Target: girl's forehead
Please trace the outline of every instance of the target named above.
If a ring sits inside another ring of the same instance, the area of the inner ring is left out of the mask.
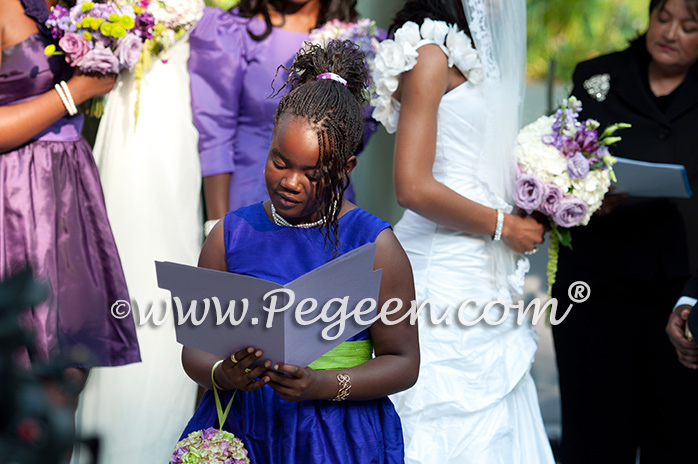
[[[272,140],[272,152],[284,158],[288,161],[303,166],[316,166],[319,156],[319,146],[317,130],[313,124],[305,118],[296,116],[286,116],[279,120],[275,128]]]

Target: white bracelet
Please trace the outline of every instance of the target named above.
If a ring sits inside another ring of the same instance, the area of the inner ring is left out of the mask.
[[[67,84],[65,81],[61,81],[60,84],[71,107],[71,113],[70,111],[71,116],[77,114],[78,110],[75,104],[74,100]]]
[[[60,85],[61,84],[55,84],[54,88],[58,94],[60,99],[62,102],[65,108],[66,112],[70,115],[71,108],[63,91]]]
[[[215,219],[213,220],[209,220],[205,221],[204,226],[204,237],[207,237],[216,224],[221,220],[219,219]]]
[[[500,241],[501,239],[502,234],[504,217],[504,213],[501,209],[497,209],[497,215],[495,231],[493,238],[494,241]]]
[[[72,116],[77,113],[72,113],[72,107],[65,94],[60,84],[56,83],[58,84],[55,84],[54,88],[58,94],[65,108],[68,115]]]

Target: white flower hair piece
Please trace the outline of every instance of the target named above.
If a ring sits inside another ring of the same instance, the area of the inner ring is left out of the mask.
[[[373,79],[376,88],[375,95],[371,102],[374,107],[373,118],[383,124],[388,133],[394,133],[397,127],[400,105],[392,96],[397,89],[400,74],[410,70],[416,65],[419,47],[428,44],[437,44],[447,57],[449,67],[456,66],[471,84],[480,84],[484,78],[484,69],[478,53],[474,48],[471,39],[455,25],[450,25],[445,22],[425,18],[421,27],[411,21],[407,22],[395,32],[394,39],[389,39],[380,43],[375,60],[375,68],[373,72]]]

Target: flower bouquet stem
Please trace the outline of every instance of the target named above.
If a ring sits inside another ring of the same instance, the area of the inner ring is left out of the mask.
[[[561,245],[572,249],[571,240],[571,231],[567,228],[561,227],[554,221],[553,217],[550,217],[551,230],[549,236],[548,260],[546,273],[547,277],[548,289],[547,294],[550,299],[552,296],[552,289],[556,279],[556,275],[558,267],[559,253],[560,247]]]
[[[103,116],[105,107],[105,101],[104,96],[98,96],[100,97],[95,97],[88,100],[84,103],[84,113],[89,116],[95,118],[100,118]]]
[[[552,298],[552,289],[555,282],[558,263],[560,244],[560,239],[557,230],[557,225],[552,221],[552,228],[549,235],[548,260],[547,267],[547,282],[548,288],[547,292],[548,298]]]

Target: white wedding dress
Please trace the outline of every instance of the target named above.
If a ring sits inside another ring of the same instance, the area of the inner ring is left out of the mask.
[[[402,421],[407,464],[553,464],[554,460],[542,419],[535,386],[530,371],[537,346],[535,332],[528,317],[518,326],[516,310],[505,314],[500,304],[488,313],[487,319],[496,323],[475,322],[483,313],[483,306],[494,301],[512,302],[512,293],[520,290],[529,263],[500,242],[486,236],[471,235],[442,226],[408,209],[394,229],[412,264],[418,304],[430,301],[419,314],[420,369],[418,381],[412,388],[391,396]],[[513,208],[498,191],[504,191],[514,164],[511,153],[517,124],[516,114],[509,114],[509,126],[501,116],[516,112],[516,97],[506,100],[508,93],[499,93],[505,70],[498,68],[488,54],[491,30],[478,21],[489,4],[476,0],[468,0],[465,10],[475,12],[469,23],[482,39],[476,49],[465,34],[441,21],[425,19],[421,27],[408,21],[395,34],[394,42],[382,42],[376,60],[374,115],[391,132],[398,130],[400,103],[391,97],[398,86],[400,74],[414,68],[421,46],[437,43],[449,59],[449,66],[456,66],[468,80],[444,95],[439,102],[433,177],[439,182],[472,201],[509,212]],[[518,0],[517,7],[523,11],[524,1]],[[494,106],[492,97],[504,98]],[[507,89],[518,94],[514,86]]]
[[[81,398],[77,418],[78,434],[84,438],[96,435],[100,440],[99,464],[148,464],[169,462],[173,448],[195,408],[197,386],[185,373],[181,364],[181,346],[175,340],[173,315],[165,312],[164,300],[169,299],[169,293],[158,288],[154,264],[156,260],[196,265],[202,241],[201,176],[197,146],[198,134],[192,122],[187,64],[189,53],[188,37],[183,37],[165,53],[166,62],[155,59],[143,77],[137,126],[134,115],[136,95],[134,74],[122,73],[109,96],[97,136],[94,153],[100,173],[108,215],[121,259],[131,299],[136,323],[142,363],[122,367],[93,369]],[[145,324],[140,323],[153,304],[155,320],[166,320],[159,326],[151,320]],[[92,462],[84,451],[77,450],[74,462]]]
[[[446,228],[407,210],[395,227],[395,233],[409,256],[414,274],[418,302],[429,300],[433,303],[419,314],[419,336],[421,361],[418,381],[414,387],[391,397],[402,420],[407,463],[500,464],[541,464],[554,462],[542,420],[535,386],[530,371],[537,345],[534,330],[528,318],[519,327],[515,311],[500,325],[488,325],[481,322],[469,327],[459,322],[458,308],[466,300],[476,300],[483,305],[497,299],[511,302],[511,293],[497,273],[493,252],[514,253],[503,249],[495,250],[503,245],[486,237],[469,235]],[[473,201],[487,204],[487,193],[476,173],[478,163],[487,158],[483,148],[482,114],[485,110],[482,89],[468,81],[443,96],[438,111],[437,145],[433,171],[435,179]],[[482,309],[470,304],[461,316],[472,322],[482,313]],[[431,324],[431,317],[440,317],[450,305],[452,323]],[[499,321],[502,312],[491,311],[488,320]]]

